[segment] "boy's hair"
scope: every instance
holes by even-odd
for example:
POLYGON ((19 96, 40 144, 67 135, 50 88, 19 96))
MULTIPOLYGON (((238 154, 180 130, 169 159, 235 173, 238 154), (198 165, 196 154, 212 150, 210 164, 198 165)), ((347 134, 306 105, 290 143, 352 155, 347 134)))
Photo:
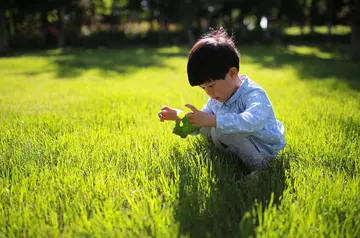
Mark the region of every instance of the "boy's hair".
POLYGON ((211 81, 219 79, 224 79, 231 67, 236 67, 239 71, 240 55, 232 38, 228 36, 224 28, 221 27, 219 30, 211 30, 211 32, 205 35, 194 44, 189 54, 187 67, 188 79, 191 86, 196 86, 211 81))

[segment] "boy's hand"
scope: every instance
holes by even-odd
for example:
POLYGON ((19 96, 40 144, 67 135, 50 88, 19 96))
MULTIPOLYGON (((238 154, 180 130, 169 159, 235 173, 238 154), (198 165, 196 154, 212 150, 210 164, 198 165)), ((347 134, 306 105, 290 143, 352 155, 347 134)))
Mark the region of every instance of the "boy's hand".
POLYGON ((184 105, 193 111, 192 112, 185 115, 189 120, 189 121, 193 126, 204 127, 216 127, 216 117, 215 115, 204 112, 197 109, 193 106, 194 105, 189 104, 184 105))
POLYGON ((161 110, 158 114, 159 117, 161 122, 164 122, 166 120, 180 121, 181 119, 177 116, 177 112, 179 112, 175 109, 173 109, 169 107, 165 106, 163 106, 161 110))

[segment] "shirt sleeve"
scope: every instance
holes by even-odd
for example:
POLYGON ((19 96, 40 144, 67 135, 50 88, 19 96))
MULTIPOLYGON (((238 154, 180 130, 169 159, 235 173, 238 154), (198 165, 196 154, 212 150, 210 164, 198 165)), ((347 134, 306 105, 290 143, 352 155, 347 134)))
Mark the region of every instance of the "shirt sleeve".
POLYGON ((245 111, 241 113, 228 113, 216 115, 216 127, 220 132, 230 134, 252 134, 261 130, 264 126, 272 110, 271 104, 264 90, 260 89, 257 89, 250 92, 244 96, 243 100, 245 104, 245 111))

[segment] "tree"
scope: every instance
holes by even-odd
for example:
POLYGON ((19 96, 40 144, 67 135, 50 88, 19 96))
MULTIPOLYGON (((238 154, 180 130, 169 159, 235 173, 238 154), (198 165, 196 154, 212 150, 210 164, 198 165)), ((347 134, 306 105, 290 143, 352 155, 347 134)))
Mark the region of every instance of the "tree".
POLYGON ((360 60, 360 0, 353 0, 350 5, 352 10, 351 13, 351 22, 352 36, 351 38, 352 46, 354 54, 354 58, 355 58, 360 60))
POLYGON ((3 4, 0 5, 0 56, 3 55, 7 54, 9 50, 8 33, 6 23, 6 15, 7 9, 9 9, 12 3, 12 1, 10 0, 2 0, 4 1, 3 4))
POLYGON ((3 55, 7 53, 9 49, 8 42, 7 32, 6 28, 5 19, 5 10, 0 10, 0 55, 3 55))

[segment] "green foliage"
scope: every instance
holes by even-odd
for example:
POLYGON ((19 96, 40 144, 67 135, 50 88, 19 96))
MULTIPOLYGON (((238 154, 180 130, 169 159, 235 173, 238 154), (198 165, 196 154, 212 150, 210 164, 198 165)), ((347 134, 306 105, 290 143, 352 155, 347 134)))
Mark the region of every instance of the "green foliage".
POLYGON ((353 1, 330 1, 328 5, 326 0, 317 1, 313 0, 273 0, 269 1, 251 0, 236 1, 230 0, 223 1, 215 0, 172 1, 168 0, 147 1, 133 0, 95 0, 91 1, 73 0, 56 0, 45 1, 37 0, 30 4, 17 0, 7 0, 4 5, 5 9, 4 27, 3 32, 8 31, 7 38, 3 41, 8 43, 10 49, 42 49, 61 45, 64 38, 64 45, 70 47, 78 47, 93 48, 106 46, 110 47, 133 44, 152 45, 163 45, 186 44, 199 37, 207 30, 201 28, 201 21, 206 19, 210 27, 219 27, 221 24, 242 43, 291 43, 318 42, 349 43, 353 40, 354 52, 356 52, 356 37, 350 38, 350 24, 358 24, 359 8, 353 1), (328 24, 345 26, 346 30, 341 35, 336 27, 331 37, 326 37, 326 28, 322 27, 321 33, 300 35, 297 30, 287 30, 283 35, 283 29, 294 28, 299 29, 301 25, 322 26, 328 24), (135 35, 130 34, 134 22, 146 22, 150 25, 150 29, 135 35), (47 27, 50 22, 58 27, 58 39, 52 39, 48 36, 47 27), (264 16, 269 20, 268 28, 265 32, 260 26, 260 21, 264 16), (85 26, 89 29, 86 34, 81 29, 85 26), (170 26, 167 31, 163 30, 164 25, 170 26), (248 25, 244 19, 250 20, 248 25))
POLYGON ((348 59, 348 48, 339 45, 334 47, 291 46, 287 47, 241 46, 242 59, 241 73, 245 73, 266 90, 275 109, 276 116, 285 124, 288 145, 271 167, 257 176, 247 176, 248 172, 238 160, 216 151, 207 151, 199 138, 189 136, 183 139, 171 133, 173 123, 160 123, 156 113, 164 105, 180 108, 187 102, 199 108, 206 102, 207 97, 202 90, 190 87, 186 79, 186 62, 188 49, 176 48, 145 48, 41 51, 0 59, 0 236, 15 237, 217 237, 360 237, 359 185, 360 123, 360 85, 358 80, 359 64, 348 59))
POLYGON ((186 138, 189 134, 194 132, 198 130, 199 128, 192 125, 191 124, 188 119, 187 117, 183 117, 180 122, 176 122, 173 132, 174 134, 178 135, 182 138, 186 138))

